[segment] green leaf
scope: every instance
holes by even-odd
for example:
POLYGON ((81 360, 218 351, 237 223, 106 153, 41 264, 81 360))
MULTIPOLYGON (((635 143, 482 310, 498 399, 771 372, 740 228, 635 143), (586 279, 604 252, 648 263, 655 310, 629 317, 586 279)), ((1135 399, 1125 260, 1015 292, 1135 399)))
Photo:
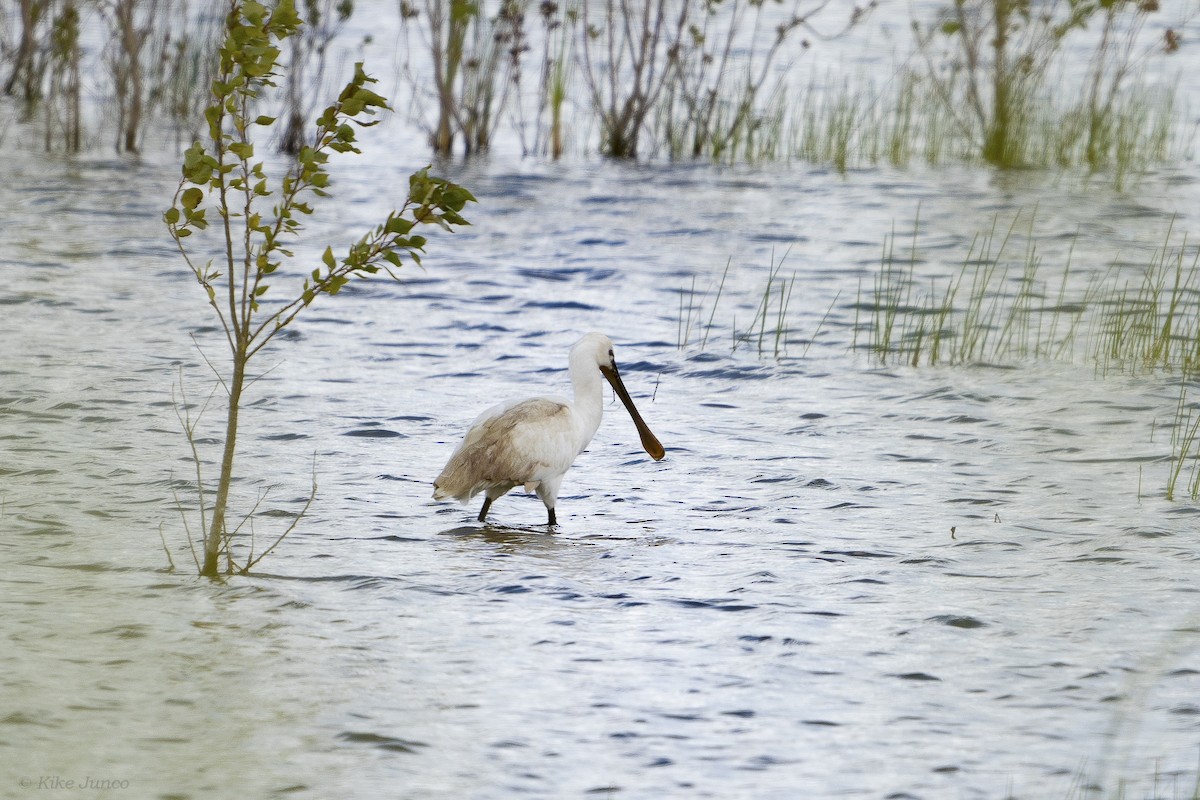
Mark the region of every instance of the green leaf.
POLYGON ((326 266, 331 270, 336 269, 336 260, 331 247, 327 247, 323 254, 322 259, 326 266))
POLYGON ((380 95, 368 89, 362 88, 356 92, 355 97, 358 100, 367 108, 389 108, 386 99, 380 95))
POLYGON ((263 5, 255 0, 245 0, 242 5, 241 9, 242 15, 251 25, 257 26, 261 26, 266 16, 267 10, 263 5))
POLYGON ((208 183, 212 177, 215 160, 210 157, 200 142, 196 142, 185 151, 182 172, 184 179, 188 182, 202 185, 208 183))
POLYGON ((405 235, 411 230, 415 223, 399 216, 393 216, 388 219, 385 225, 385 229, 387 233, 401 236, 405 235))
POLYGON ((173 207, 164 212, 164 220, 167 225, 173 225, 177 224, 181 216, 178 208, 173 207))
POLYGON ((453 184, 448 184, 445 191, 442 204, 456 211, 460 211, 465 206, 466 202, 478 202, 473 194, 468 190, 460 186, 453 184))
POLYGON ((290 35, 300 28, 302 21, 296 10, 293 0, 280 0, 271 17, 271 26, 281 38, 290 35))

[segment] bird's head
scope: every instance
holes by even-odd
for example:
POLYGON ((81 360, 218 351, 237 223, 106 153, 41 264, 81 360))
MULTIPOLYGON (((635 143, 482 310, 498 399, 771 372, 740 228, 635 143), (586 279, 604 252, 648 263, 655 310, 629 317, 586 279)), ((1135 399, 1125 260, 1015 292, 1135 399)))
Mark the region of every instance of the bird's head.
POLYGON ((600 371, 608 381, 625 406, 636 426, 644 449, 654 460, 661 460, 665 454, 664 448, 648 427, 637 410, 620 376, 615 360, 612 341, 608 336, 598 333, 589 333, 580 339, 571 349, 571 363, 575 364, 577 359, 594 360, 600 371))

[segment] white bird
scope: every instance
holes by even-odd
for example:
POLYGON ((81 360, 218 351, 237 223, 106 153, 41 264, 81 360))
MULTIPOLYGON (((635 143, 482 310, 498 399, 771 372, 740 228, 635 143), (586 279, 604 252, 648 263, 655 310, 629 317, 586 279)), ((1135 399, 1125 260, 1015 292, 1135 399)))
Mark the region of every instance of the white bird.
POLYGON ((602 374, 623 402, 639 432, 642 446, 653 459, 660 460, 666 455, 663 447, 642 419, 623 384, 614 359, 611 339, 600 333, 588 333, 570 349, 569 372, 574 391, 574 402, 560 397, 538 397, 500 404, 485 411, 476 419, 434 483, 434 499, 453 498, 464 504, 481 491, 486 496, 477 520, 484 522, 492 502, 518 485, 536 493, 548 510, 549 525, 556 525, 555 504, 563 476, 592 439, 602 418, 602 374))

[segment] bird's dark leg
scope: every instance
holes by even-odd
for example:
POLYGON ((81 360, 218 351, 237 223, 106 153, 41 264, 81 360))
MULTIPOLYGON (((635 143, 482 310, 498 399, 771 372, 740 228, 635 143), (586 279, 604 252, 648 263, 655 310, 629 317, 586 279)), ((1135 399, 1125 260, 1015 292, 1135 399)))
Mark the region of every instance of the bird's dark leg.
POLYGON ((484 522, 486 516, 493 501, 491 497, 485 497, 483 505, 477 519, 480 522, 484 522))
POLYGON ((557 525, 556 517, 554 508, 548 508, 548 525, 553 526, 557 525))

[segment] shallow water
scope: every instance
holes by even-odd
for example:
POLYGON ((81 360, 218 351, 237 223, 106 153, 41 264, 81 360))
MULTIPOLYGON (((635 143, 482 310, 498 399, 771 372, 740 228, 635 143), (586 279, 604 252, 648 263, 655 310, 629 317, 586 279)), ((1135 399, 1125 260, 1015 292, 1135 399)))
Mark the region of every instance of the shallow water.
MULTIPOLYGON (((1121 253, 1150 253, 1178 211, 1177 230, 1196 230, 1196 179, 1188 172, 1155 177, 1134 197, 1032 175, 863 171, 843 177, 804 167, 745 169, 492 161, 442 167, 478 194, 472 228, 431 240, 425 271, 406 269, 404 282, 356 285, 311 309, 288 340, 263 355, 244 418, 238 502, 246 509, 266 493, 254 529, 259 548, 303 506, 315 471, 319 497, 301 526, 249 577, 218 583, 195 579, 173 491, 188 505, 192 468, 171 400, 180 383, 196 406, 213 382, 190 337, 216 361, 222 341, 159 222, 178 170, 172 159, 51 161, 6 154, 0 242, 0 513, 4 642, 0 657, 0 795, 11 796, 697 797, 1066 797, 1082 782, 1131 797, 1189 796, 1200 743, 1196 507, 1162 498, 1178 376, 1102 374, 1087 360, 947 368, 884 367, 853 347, 857 290, 876 270, 885 237, 920 220, 923 276, 951 275, 992 216, 1036 207, 1041 251, 1054 264, 1077 231, 1073 271, 1081 282, 1121 253), (429 485, 473 415, 499 398, 566 390, 565 353, 581 331, 611 333, 626 382, 669 457, 650 462, 618 403, 565 482, 552 536, 539 501, 516 493, 497 502, 487 527, 473 522, 477 509, 432 502, 429 485), (783 254, 796 282, 781 350, 732 339, 751 320, 769 270, 783 254), (733 265, 707 346, 679 348, 681 289, 714 292, 727 260, 733 265)), ((337 172, 337 208, 312 227, 304 252, 379 220, 420 158, 375 148, 337 172)), ((215 457, 219 402, 204 416, 206 454, 215 457)))

